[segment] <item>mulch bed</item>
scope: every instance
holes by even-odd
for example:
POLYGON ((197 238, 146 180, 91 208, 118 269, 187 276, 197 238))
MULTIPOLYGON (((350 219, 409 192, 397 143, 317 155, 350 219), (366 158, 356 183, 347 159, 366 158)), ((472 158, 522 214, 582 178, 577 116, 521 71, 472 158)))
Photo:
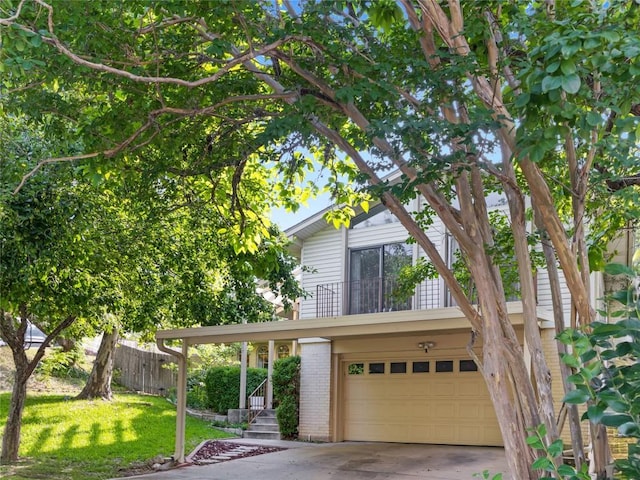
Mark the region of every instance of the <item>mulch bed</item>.
POLYGON ((195 464, 206 464, 215 463, 254 456, 286 450, 286 448, 266 446, 217 441, 212 440, 206 442, 200 446, 196 452, 189 456, 189 461, 195 464))

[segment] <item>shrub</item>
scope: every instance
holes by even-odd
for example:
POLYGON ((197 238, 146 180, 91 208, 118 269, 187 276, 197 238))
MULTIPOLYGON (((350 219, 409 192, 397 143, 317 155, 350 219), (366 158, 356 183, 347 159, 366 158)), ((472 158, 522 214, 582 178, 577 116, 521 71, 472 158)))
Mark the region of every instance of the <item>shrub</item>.
POLYGON ((206 381, 207 370, 202 369, 189 373, 187 380, 187 390, 186 401, 188 407, 199 409, 205 409, 211 407, 207 393, 206 384, 205 379, 206 381))
POLYGON ((298 431, 299 411, 298 404, 293 396, 287 396, 281 400, 276 410, 276 415, 281 435, 285 438, 292 438, 297 436, 298 431))
POLYGON ((285 438, 291 438, 297 436, 298 431, 299 415, 300 379, 300 356, 293 356, 286 358, 277 360, 274 364, 273 374, 272 379, 275 403, 277 404, 276 411, 276 415, 278 422, 281 435, 285 438))
POLYGON ((84 378, 88 375, 77 365, 84 356, 83 352, 78 347, 66 352, 61 349, 54 350, 42 360, 38 366, 38 372, 45 376, 63 378, 84 378))
MULTIPOLYGON (((208 369, 205 380, 207 397, 208 397, 208 406, 218 413, 222 414, 226 414, 228 410, 238 408, 240 391, 240 367, 216 367, 208 369)), ((267 370, 259 368, 247 368, 247 395, 261 384, 267 376, 267 370)))

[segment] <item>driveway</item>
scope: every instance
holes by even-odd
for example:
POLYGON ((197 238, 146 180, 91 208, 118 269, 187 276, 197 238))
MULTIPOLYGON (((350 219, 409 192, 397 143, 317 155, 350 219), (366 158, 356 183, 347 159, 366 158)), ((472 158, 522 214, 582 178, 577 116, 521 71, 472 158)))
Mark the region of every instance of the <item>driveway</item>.
POLYGON ((493 475, 500 472, 506 473, 506 462, 503 449, 492 447, 469 447, 409 444, 354 442, 315 444, 300 442, 260 441, 245 439, 231 439, 233 443, 284 447, 288 450, 236 459, 217 464, 200 466, 192 465, 165 471, 128 478, 162 480, 198 480, 202 479, 231 480, 259 479, 264 480, 370 480, 472 480, 483 476, 473 476, 487 470, 493 475))

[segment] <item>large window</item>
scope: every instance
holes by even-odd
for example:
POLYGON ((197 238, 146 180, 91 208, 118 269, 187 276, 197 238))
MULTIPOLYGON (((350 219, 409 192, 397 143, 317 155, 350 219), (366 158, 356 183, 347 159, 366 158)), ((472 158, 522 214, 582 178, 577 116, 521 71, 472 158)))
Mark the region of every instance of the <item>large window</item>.
POLYGON ((267 346, 263 345, 258 348, 257 353, 257 367, 260 368, 268 368, 269 362, 269 351, 267 346))
POLYGON ((376 247, 354 250, 350 253, 349 314, 370 313, 388 311, 407 310, 411 308, 411 299, 402 300, 395 298, 394 293, 398 275, 403 266, 412 265, 412 247, 403 243, 395 243, 376 247))

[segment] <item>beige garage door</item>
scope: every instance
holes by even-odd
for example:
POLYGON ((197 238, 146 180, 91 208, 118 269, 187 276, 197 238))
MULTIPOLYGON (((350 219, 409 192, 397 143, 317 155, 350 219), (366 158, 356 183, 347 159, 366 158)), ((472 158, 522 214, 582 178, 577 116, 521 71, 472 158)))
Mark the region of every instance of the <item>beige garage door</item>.
POLYGON ((468 445, 502 445, 502 440, 493 409, 484 381, 471 360, 443 356, 439 358, 398 360, 371 359, 367 360, 347 360, 342 362, 343 380, 343 420, 345 440, 468 445))

